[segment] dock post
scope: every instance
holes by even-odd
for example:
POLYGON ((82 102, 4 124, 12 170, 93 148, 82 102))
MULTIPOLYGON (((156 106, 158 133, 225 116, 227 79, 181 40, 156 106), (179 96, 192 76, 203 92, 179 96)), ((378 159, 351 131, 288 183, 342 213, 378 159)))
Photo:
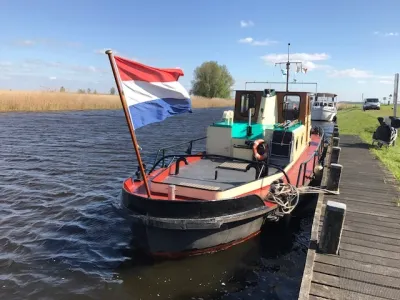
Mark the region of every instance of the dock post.
POLYGON ((346 211, 346 204, 334 201, 327 201, 323 224, 318 248, 321 253, 329 254, 333 254, 337 255, 339 253, 340 243, 344 222, 346 211))
POLYGON ((343 166, 339 164, 335 163, 331 163, 330 167, 329 174, 327 182, 327 190, 334 194, 340 194, 339 189, 340 182, 342 170, 343 170, 343 166))
POLYGON ((335 127, 333 130, 332 137, 339 137, 339 131, 338 127, 335 127))
POLYGON ((338 164, 339 162, 340 153, 341 149, 342 148, 334 146, 332 147, 331 158, 330 163, 338 164))
POLYGON ((176 186, 174 185, 168 185, 168 199, 171 200, 175 200, 175 190, 176 186))
POLYGON ((333 137, 332 140, 332 146, 335 147, 339 147, 340 139, 339 137, 333 137))

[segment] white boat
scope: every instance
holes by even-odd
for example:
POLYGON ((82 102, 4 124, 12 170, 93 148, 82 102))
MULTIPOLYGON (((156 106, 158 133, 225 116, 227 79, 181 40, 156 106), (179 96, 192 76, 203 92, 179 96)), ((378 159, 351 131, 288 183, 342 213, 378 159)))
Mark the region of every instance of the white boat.
POLYGON ((312 101, 311 112, 311 119, 315 121, 333 121, 336 119, 337 109, 335 99, 336 101, 337 94, 325 93, 315 93, 312 101))

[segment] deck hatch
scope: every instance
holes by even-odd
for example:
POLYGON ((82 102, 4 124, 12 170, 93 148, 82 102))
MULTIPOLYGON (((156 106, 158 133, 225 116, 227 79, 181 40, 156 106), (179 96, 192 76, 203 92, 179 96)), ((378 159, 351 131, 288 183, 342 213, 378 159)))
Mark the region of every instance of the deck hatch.
POLYGON ((234 162, 225 162, 217 166, 217 168, 225 169, 236 170, 242 171, 246 171, 246 169, 249 164, 250 163, 234 162))

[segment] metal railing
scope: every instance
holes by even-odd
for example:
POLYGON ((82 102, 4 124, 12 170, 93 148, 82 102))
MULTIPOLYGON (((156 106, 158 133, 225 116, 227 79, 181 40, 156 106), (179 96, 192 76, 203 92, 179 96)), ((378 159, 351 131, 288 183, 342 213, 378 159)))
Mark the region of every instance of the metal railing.
POLYGON ((302 183, 300 184, 304 185, 306 177, 307 167, 308 163, 312 160, 313 160, 313 166, 312 170, 314 171, 316 163, 316 157, 318 158, 322 155, 324 142, 324 132, 322 127, 318 126, 316 126, 318 129, 318 133, 321 138, 318 148, 308 159, 301 163, 298 174, 296 183, 296 187, 299 187, 300 179, 301 174, 302 176, 302 183))
MULTIPOLYGON (((153 172, 157 166, 161 163, 161 169, 167 166, 165 163, 167 158, 171 158, 171 162, 177 157, 217 157, 251 163, 254 163, 254 161, 249 161, 244 159, 240 159, 219 155, 210 155, 204 154, 196 155, 192 155, 193 144, 198 141, 206 139, 206 137, 201 137, 188 141, 172 145, 162 148, 158 150, 152 167, 148 173, 153 172), (171 155, 166 155, 166 151, 173 148, 175 149, 180 146, 189 144, 186 151, 186 155, 175 154, 171 155), (158 157, 162 154, 161 158, 158 157)), ((324 132, 322 127, 316 126, 318 129, 318 133, 321 138, 318 148, 308 159, 301 163, 298 174, 296 183, 296 187, 298 187, 302 178, 301 184, 304 185, 305 182, 308 163, 312 160, 313 162, 313 171, 315 168, 316 162, 316 158, 318 158, 322 155, 324 142, 324 132)), ((287 179, 289 178, 282 168, 279 168, 284 174, 287 179)), ((268 164, 269 166, 274 167, 278 167, 279 166, 269 163, 268 164)))
MULTIPOLYGON (((202 138, 197 138, 192 140, 183 142, 178 144, 171 145, 163 148, 161 148, 157 151, 156 156, 154 161, 153 166, 155 165, 159 157, 160 153, 162 154, 162 163, 161 167, 163 168, 166 167, 165 161, 166 155, 166 151, 173 148, 175 149, 180 146, 189 144, 187 149, 185 152, 190 155, 192 154, 193 144, 194 142, 206 139, 206 137, 200 137, 202 138)), ((172 161, 174 158, 175 157, 172 157, 172 161)))

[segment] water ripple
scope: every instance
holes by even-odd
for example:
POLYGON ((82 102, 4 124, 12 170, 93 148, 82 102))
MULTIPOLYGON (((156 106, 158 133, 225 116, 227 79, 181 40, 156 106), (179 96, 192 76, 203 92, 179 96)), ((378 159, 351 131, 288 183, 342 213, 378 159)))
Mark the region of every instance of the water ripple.
MULTIPOLYGON (((164 262, 153 261, 137 252, 133 245, 134 238, 128 222, 120 215, 118 197, 123 179, 134 174, 137 168, 136 159, 122 111, 96 111, 92 112, 56 113, 18 113, 0 114, 1 163, 0 176, 0 299, 136 299, 193 299, 206 298, 243 299, 255 296, 259 299, 288 299, 296 293, 302 270, 312 217, 308 216, 298 221, 279 238, 269 233, 226 251, 214 255, 191 258, 182 261, 164 262)), ((223 113, 221 109, 196 110, 190 117, 184 115, 171 118, 162 123, 149 125, 136 131, 144 160, 148 164, 155 160, 154 152, 160 147, 203 136, 209 123, 219 119, 223 113)), ((195 149, 205 146, 202 140, 195 149)))

